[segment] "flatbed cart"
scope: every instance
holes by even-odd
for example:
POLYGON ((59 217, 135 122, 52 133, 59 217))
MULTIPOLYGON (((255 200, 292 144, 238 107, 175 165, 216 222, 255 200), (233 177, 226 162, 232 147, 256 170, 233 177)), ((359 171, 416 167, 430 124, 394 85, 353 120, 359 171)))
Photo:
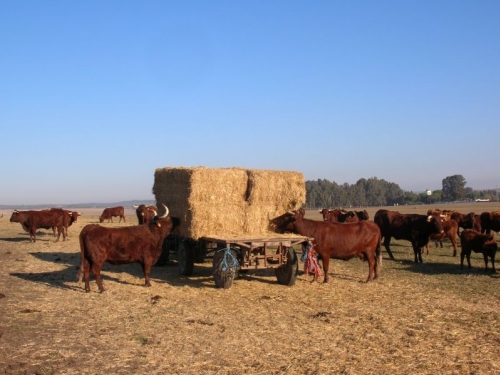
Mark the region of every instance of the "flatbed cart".
POLYGON ((270 237, 249 238, 244 236, 238 237, 202 237, 197 240, 176 236, 173 240, 180 274, 187 276, 192 276, 195 263, 203 263, 208 258, 212 258, 214 280, 217 288, 229 288, 238 274, 261 269, 275 269, 275 273, 278 283, 283 285, 292 286, 295 282, 298 270, 298 257, 293 246, 300 246, 305 247, 311 239, 307 237, 294 235, 278 235, 270 237))

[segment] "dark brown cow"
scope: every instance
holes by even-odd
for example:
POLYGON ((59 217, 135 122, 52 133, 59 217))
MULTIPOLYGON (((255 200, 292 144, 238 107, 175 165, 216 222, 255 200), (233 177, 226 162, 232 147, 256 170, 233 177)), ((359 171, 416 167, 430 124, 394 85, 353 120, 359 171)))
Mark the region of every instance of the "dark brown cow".
POLYGON ((472 211, 468 214, 463 214, 457 211, 455 211, 451 213, 451 219, 454 220, 458 223, 459 228, 457 230, 457 235, 461 234, 459 232, 460 228, 467 229, 472 229, 474 225, 474 219, 475 215, 472 211))
POLYGON ((157 215, 158 210, 155 206, 151 205, 145 206, 147 205, 142 204, 140 205, 134 205, 132 206, 136 209, 136 213, 138 220, 139 225, 146 224, 148 224, 153 218, 153 217, 157 215))
POLYGON ((413 248, 415 259, 415 263, 422 263, 421 248, 427 245, 430 235, 434 233, 439 234, 443 232, 441 220, 431 215, 407 214, 402 214, 398 212, 382 209, 377 211, 374 217, 374 221, 378 226, 384 239, 384 246, 391 259, 395 259, 390 249, 390 244, 391 238, 407 240, 411 242, 413 248))
POLYGON ((470 229, 462 230, 460 237, 461 241, 461 248, 462 248, 460 256, 461 260, 461 269, 463 269, 464 256, 467 258, 468 268, 471 269, 470 256, 472 251, 483 254, 485 266, 485 271, 488 271, 488 256, 491 260, 492 266, 492 271, 496 273, 495 266, 495 257, 497 250, 497 242, 491 234, 484 234, 470 229))
POLYGON ((491 234, 491 231, 500 232, 500 214, 496 212, 484 212, 480 214, 481 231, 482 233, 491 234))
MULTIPOLYGON (((76 211, 62 210, 65 212, 64 217, 64 231, 66 236, 68 236, 68 229, 73 223, 77 221, 78 217, 82 214, 76 211)), ((54 236, 56 231, 56 227, 53 227, 54 234, 54 236)))
POLYGON ((305 219, 304 216, 305 212, 302 210, 286 213, 272 220, 271 224, 276 232, 281 233, 290 232, 309 237, 313 237, 316 244, 315 249, 322 260, 324 271, 324 283, 328 282, 329 258, 347 260, 357 256, 364 261, 368 261, 369 269, 369 273, 367 281, 372 281, 378 277, 381 259, 381 237, 379 228, 372 222, 366 221, 362 221, 355 223, 335 223, 305 219))
POLYGON ((31 242, 36 242, 36 233, 38 229, 51 229, 55 232, 55 227, 57 230, 57 237, 56 242, 59 241, 61 233, 63 234, 63 239, 66 240, 66 235, 64 231, 65 212, 61 209, 55 209, 37 211, 33 210, 29 211, 14 211, 10 219, 11 222, 19 222, 25 230, 29 232, 31 242))
POLYGON ((113 217, 119 217, 119 223, 123 219, 124 222, 126 222, 124 212, 124 207, 122 206, 118 206, 116 207, 112 207, 106 208, 104 209, 102 214, 99 218, 99 222, 101 223, 105 220, 108 220, 108 224, 110 221, 113 222, 113 217))
MULTIPOLYGON (((438 234, 434 233, 430 235, 430 240, 435 240, 435 246, 438 247, 438 245, 443 249, 443 240, 446 236, 450 241, 453 248, 453 256, 457 256, 457 232, 458 224, 453 220, 443 220, 442 222, 443 232, 438 234)), ((426 246, 426 250, 427 256, 429 253, 429 243, 426 246)))
POLYGON ((149 276, 151 267, 156 263, 161 254, 163 241, 171 231, 174 225, 168 214, 168 209, 165 205, 165 215, 155 217, 149 224, 128 227, 114 228, 109 228, 94 224, 90 224, 84 227, 80 234, 81 261, 77 277, 80 281, 83 275, 85 283, 85 291, 90 292, 89 278, 91 269, 101 293, 105 290, 100 275, 101 267, 105 262, 115 265, 134 263, 140 263, 144 272, 146 286, 151 286, 149 276))
POLYGON ((355 222, 363 220, 369 220, 369 215, 366 210, 360 211, 349 211, 342 209, 335 209, 331 210, 327 209, 323 209, 319 211, 322 215, 324 221, 335 222, 355 222))

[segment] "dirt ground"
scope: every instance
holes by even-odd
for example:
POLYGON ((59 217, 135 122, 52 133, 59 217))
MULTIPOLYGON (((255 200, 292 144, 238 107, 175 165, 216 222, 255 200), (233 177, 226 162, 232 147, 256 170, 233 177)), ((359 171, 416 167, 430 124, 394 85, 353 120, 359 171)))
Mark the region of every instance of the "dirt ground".
MULTIPOLYGON (((141 267, 137 264, 118 266, 104 265, 103 278, 107 291, 100 294, 92 277, 90 294, 76 280, 79 257, 78 234, 84 225, 96 222, 101 210, 82 210, 83 214, 77 223, 70 227, 68 240, 57 242, 49 231, 40 230, 36 244, 31 242, 19 223, 9 223, 10 211, 4 211, 0 221, 0 374, 368 374, 500 374, 500 276, 484 273, 482 256, 473 255, 471 272, 460 270, 459 257, 453 257, 450 242, 445 242, 443 250, 432 246, 423 264, 414 264, 410 243, 392 240, 396 261, 390 260, 385 250, 380 280, 366 284, 368 265, 355 258, 347 262, 332 260, 329 284, 311 282, 311 278, 300 273, 294 286, 289 287, 278 284, 272 270, 242 275, 229 289, 215 289, 210 263, 196 264, 194 276, 188 278, 180 276, 176 265, 154 267, 151 276, 152 288, 145 287, 141 267)), ((459 208, 464 213, 498 210, 499 206, 473 205, 459 208)), ((108 226, 137 225, 133 210, 127 210, 127 223, 102 224, 108 226)), ((400 212, 424 213, 428 207, 397 207, 400 212)), ((370 209, 371 218, 376 209, 370 209)))

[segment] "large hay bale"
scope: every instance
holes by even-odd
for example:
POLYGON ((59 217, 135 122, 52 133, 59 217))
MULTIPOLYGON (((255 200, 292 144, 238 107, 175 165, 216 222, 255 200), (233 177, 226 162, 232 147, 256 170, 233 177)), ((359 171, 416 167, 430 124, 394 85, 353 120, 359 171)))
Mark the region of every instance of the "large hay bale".
POLYGON ((205 236, 216 236, 220 237, 250 235, 269 235, 269 219, 280 215, 287 211, 300 208, 305 203, 305 184, 303 174, 298 172, 248 169, 240 168, 215 168, 197 167, 193 168, 177 167, 156 168, 153 191, 158 205, 165 203, 169 208, 171 215, 181 218, 181 225, 176 231, 181 235, 195 239, 205 236))

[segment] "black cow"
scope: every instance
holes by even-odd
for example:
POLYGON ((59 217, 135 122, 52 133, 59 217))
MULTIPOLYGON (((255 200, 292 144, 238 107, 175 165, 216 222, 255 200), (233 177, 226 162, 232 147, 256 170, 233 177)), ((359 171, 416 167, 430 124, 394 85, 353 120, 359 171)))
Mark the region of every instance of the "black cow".
POLYGON ((402 214, 398 212, 381 209, 375 213, 374 221, 380 229, 383 238, 384 246, 391 259, 395 259, 390 249, 390 245, 391 237, 411 241, 415 257, 415 263, 422 263, 421 248, 427 245, 429 240, 430 235, 434 233, 438 234, 443 233, 443 229, 440 219, 430 215, 408 214, 402 214))

